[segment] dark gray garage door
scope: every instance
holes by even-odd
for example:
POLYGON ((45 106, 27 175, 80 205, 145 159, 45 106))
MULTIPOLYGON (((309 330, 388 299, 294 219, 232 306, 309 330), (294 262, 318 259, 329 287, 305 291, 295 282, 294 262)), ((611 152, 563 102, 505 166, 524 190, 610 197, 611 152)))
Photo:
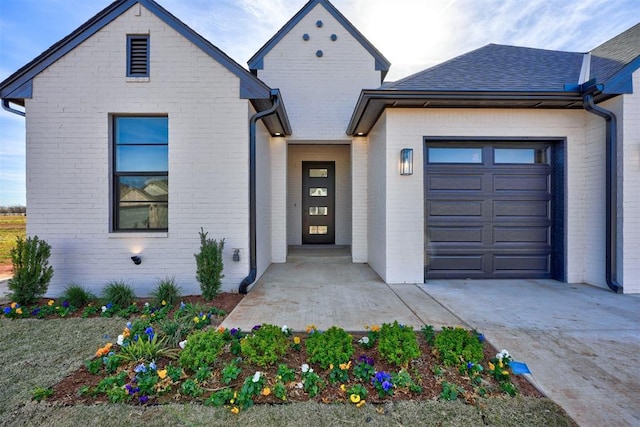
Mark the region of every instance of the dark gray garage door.
POLYGON ((497 142, 468 143, 439 141, 426 143, 425 168, 426 237, 425 260, 425 278, 547 278, 552 276, 552 187, 550 159, 551 152, 549 143, 497 142))

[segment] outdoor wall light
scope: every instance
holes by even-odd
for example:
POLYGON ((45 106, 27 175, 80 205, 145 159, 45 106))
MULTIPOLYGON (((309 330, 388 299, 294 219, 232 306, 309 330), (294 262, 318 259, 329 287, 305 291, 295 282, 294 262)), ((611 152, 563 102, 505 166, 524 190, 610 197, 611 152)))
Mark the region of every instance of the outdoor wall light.
POLYGON ((240 249, 234 249, 233 257, 233 261, 235 262, 239 262, 240 260, 240 253, 239 255, 240 249))
POLYGON ((404 176, 405 175, 413 175, 413 149, 409 148, 405 148, 401 150, 400 157, 400 174, 404 176))
POLYGON ((135 256, 131 256, 131 259, 135 265, 140 265, 142 261, 142 259, 140 255, 133 255, 135 256))

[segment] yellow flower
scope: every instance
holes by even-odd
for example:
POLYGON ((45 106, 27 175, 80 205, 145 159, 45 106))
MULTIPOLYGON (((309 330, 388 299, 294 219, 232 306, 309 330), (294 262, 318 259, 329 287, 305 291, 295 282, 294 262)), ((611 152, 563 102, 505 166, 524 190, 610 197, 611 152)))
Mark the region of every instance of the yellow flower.
POLYGON ((359 394, 351 394, 350 397, 350 401, 355 404, 359 403, 361 400, 361 398, 359 394))
POLYGON ((507 370, 503 370, 501 373, 504 375, 509 375, 509 372, 507 370))
POLYGON ((193 320, 195 323, 199 323, 200 320, 198 316, 195 316, 193 319, 193 320))
POLYGON ((167 304, 168 303, 164 300, 162 300, 161 304, 162 306, 166 306, 167 304))
POLYGON ((16 302, 12 302, 10 306, 12 308, 10 309, 14 309, 16 308, 18 304, 16 302))
POLYGON ((301 343, 301 341, 300 337, 297 336, 293 338, 293 343, 297 345, 301 343))
POLYGON ((493 363, 489 362, 488 364, 489 370, 494 371, 495 369, 495 365, 493 363))
POLYGON ((357 406, 358 408, 364 405, 366 402, 365 400, 361 400, 360 402, 356 404, 356 408, 357 406))
POLYGON ((128 338, 130 336, 130 332, 129 328, 125 328, 123 331, 123 336, 124 338, 128 338))
POLYGON ((380 330, 380 326, 376 325, 372 325, 374 326, 371 326, 371 331, 374 332, 379 332, 380 330))
POLYGON ((316 330, 316 326, 313 324, 311 324, 306 327, 306 331, 307 333, 311 333, 311 331, 316 330))
POLYGON ((271 391, 269 387, 265 387, 262 391, 262 393, 260 393, 264 396, 267 396, 271 394, 271 391))
POLYGON ((330 370, 333 370, 334 369, 334 365, 332 364, 330 364, 329 367, 330 370))
POLYGON ((239 408, 237 407, 233 407, 231 410, 232 413, 234 414, 238 414, 239 412, 239 408))
POLYGON ((345 384, 341 384, 340 386, 340 390, 344 392, 346 391, 346 386, 345 384))
POLYGON ((49 300, 47 304, 49 305, 47 306, 54 306, 52 305, 56 302, 55 301, 51 299, 52 300, 49 300))
POLYGON ((340 369, 344 371, 344 370, 348 370, 351 366, 351 361, 347 362, 349 363, 343 363, 339 365, 340 369))
POLYGON ((206 320, 206 315, 203 314, 201 317, 202 320, 206 320))
POLYGON ((161 379, 162 379, 166 378, 167 374, 167 370, 165 369, 161 370, 158 370, 157 373, 160 378, 161 379))
POLYGON ((22 314, 22 307, 21 309, 20 307, 16 309, 16 313, 20 315, 22 314))

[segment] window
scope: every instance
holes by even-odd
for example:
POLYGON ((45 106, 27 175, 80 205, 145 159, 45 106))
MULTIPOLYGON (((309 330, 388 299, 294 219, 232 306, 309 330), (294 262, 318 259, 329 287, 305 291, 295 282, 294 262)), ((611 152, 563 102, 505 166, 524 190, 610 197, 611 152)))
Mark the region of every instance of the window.
POLYGON ((494 148, 494 163, 499 164, 543 164, 547 163, 546 149, 542 148, 494 148))
POLYGON ((149 77, 149 35, 127 35, 127 77, 149 77))
POLYGON ((482 164, 482 148, 463 148, 455 147, 453 148, 428 148, 428 163, 432 164, 441 163, 479 164, 482 164))
POLYGON ((114 231, 124 231, 143 230, 164 231, 168 229, 168 117, 117 116, 113 120, 114 162, 114 231))

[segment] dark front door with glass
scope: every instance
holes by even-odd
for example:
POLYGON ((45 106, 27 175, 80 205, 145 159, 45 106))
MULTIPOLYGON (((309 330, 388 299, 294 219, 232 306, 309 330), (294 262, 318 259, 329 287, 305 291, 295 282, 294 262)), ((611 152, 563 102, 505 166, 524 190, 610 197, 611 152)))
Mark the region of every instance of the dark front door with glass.
POLYGON ((335 244, 335 162, 302 162, 302 244, 335 244))

